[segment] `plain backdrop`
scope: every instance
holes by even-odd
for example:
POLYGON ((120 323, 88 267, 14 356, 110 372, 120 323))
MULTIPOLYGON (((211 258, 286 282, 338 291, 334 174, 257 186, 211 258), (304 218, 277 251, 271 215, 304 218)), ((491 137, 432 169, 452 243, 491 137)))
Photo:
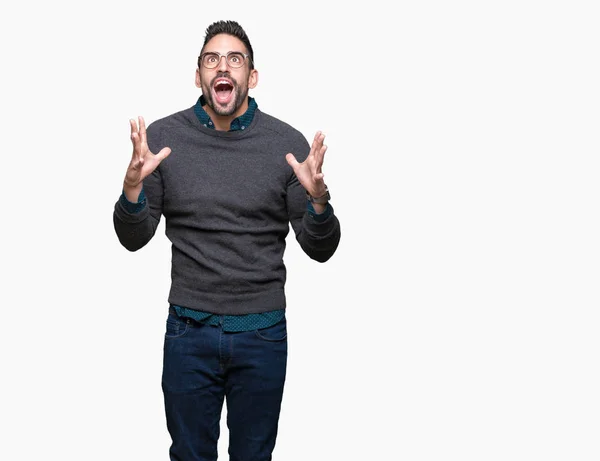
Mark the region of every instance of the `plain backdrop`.
MULTIPOLYGON (((113 229, 112 214, 131 153, 128 119, 142 114, 149 122, 194 105, 200 91, 194 86, 195 65, 207 25, 219 19, 239 20, 251 39, 260 80, 252 94, 262 110, 298 128, 309 139, 321 129, 329 146, 323 170, 343 232, 337 253, 323 265, 304 256, 291 232, 286 250, 289 344, 289 362, 275 460, 529 461, 600 460, 600 335, 599 121, 600 117, 599 15, 594 1, 555 1, 283 2, 58 2, 26 1, 3 6, 0 14, 2 147, 1 334, 0 460, 167 460, 169 443, 161 390, 162 352, 170 277, 170 248, 162 222, 152 242, 134 254, 120 246, 113 229)), ((227 459, 227 428, 223 421, 219 459, 227 459)))

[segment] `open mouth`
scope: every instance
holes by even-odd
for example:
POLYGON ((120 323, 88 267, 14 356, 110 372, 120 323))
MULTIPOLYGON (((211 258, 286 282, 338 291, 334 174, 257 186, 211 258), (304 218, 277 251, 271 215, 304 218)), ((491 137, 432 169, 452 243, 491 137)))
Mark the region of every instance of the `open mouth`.
POLYGON ((223 78, 219 78, 221 79, 217 79, 213 86, 213 90, 215 95, 215 99, 221 104, 227 104, 231 101, 233 94, 234 87, 232 82, 223 78))

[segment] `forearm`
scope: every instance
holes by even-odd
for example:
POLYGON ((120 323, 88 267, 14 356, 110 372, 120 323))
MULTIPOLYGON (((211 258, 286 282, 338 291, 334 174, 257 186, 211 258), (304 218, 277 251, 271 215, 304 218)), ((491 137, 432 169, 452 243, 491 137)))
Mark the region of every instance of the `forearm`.
POLYGON ((312 204, 314 211, 318 213, 318 206, 322 207, 321 216, 313 214, 309 209, 302 219, 301 229, 297 237, 298 242, 305 253, 312 259, 320 262, 324 262, 331 258, 337 249, 341 235, 341 229, 339 221, 333 212, 333 208, 330 204, 326 205, 312 204))
POLYGON ((142 189, 135 195, 129 194, 135 200, 130 200, 127 196, 127 191, 124 186, 123 193, 115 205, 113 217, 114 228, 119 240, 124 247, 130 251, 135 251, 141 248, 148 243, 153 236, 158 225, 158 219, 154 218, 151 213, 142 189))

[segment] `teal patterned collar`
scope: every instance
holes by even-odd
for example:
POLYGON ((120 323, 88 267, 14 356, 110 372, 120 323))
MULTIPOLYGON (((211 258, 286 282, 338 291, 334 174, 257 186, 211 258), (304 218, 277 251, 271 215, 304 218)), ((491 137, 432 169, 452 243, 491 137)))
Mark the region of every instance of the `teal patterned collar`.
MULTIPOLYGON (((254 98, 248 96, 248 108, 246 112, 240 116, 232 120, 229 131, 234 131, 243 130, 250 125, 254 117, 255 112, 258 107, 254 98)), ((203 107, 207 102, 202 94, 194 106, 194 111, 199 120, 205 127, 215 129, 214 124, 208 114, 203 107)))

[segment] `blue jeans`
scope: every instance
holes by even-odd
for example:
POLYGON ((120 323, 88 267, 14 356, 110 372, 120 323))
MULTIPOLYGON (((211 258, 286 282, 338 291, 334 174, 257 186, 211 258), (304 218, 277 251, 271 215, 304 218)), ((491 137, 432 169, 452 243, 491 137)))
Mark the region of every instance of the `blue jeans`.
POLYGON ((169 452, 171 461, 217 461, 217 445, 220 429, 220 419, 224 398, 227 403, 227 424, 229 431, 229 453, 231 461, 270 461, 275 444, 287 365, 287 334, 285 318, 275 325, 265 329, 241 332, 224 332, 220 326, 210 326, 177 316, 174 311, 170 310, 166 327, 162 381, 167 425, 172 441, 169 452))

